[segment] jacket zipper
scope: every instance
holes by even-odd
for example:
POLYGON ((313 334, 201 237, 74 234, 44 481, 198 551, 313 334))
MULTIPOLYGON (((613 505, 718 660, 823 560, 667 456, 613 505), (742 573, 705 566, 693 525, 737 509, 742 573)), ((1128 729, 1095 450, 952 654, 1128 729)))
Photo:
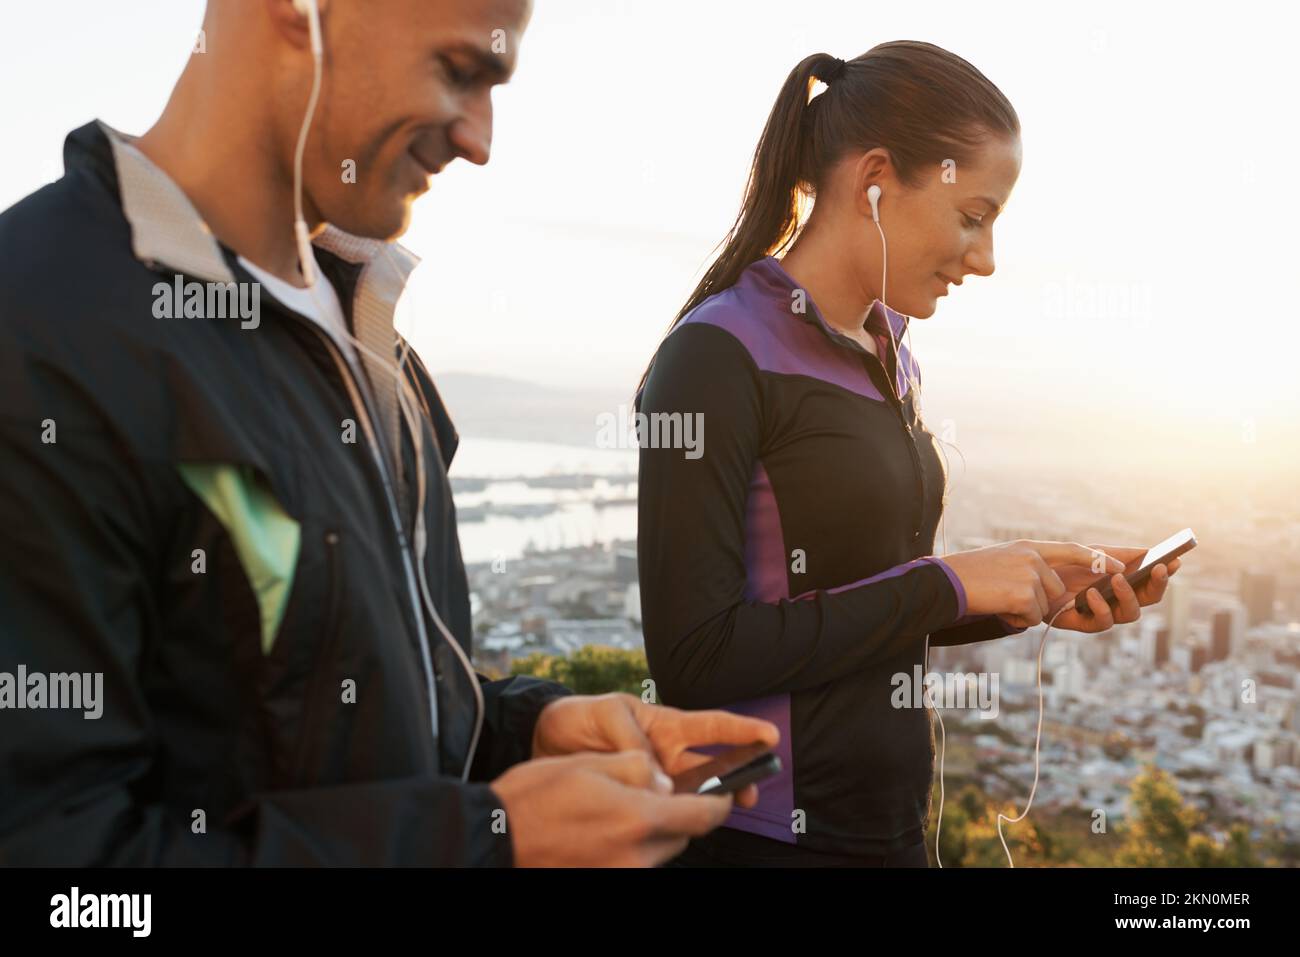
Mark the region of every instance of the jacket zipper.
POLYGON ((441 760, 437 752, 439 748, 439 726, 437 710, 437 700, 432 667, 432 654, 417 591, 407 537, 402 526, 387 470, 378 447, 369 413, 346 360, 337 345, 324 331, 308 320, 286 309, 295 321, 307 328, 323 343, 332 357, 348 391, 349 401, 361 419, 369 448, 384 489, 390 516, 402 556, 407 588, 419 635, 422 665, 425 675, 430 711, 430 724, 435 750, 435 759, 440 769, 441 760))

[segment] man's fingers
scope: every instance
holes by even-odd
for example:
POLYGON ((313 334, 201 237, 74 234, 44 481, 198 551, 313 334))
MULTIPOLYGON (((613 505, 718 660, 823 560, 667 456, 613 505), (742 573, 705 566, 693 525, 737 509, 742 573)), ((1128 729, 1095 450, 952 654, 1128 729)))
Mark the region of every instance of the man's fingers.
POLYGON ((689 838, 683 837, 656 840, 642 846, 642 854, 646 866, 657 867, 670 861, 685 851, 689 842, 689 838))
POLYGON ((674 757, 669 759, 664 765, 664 770, 669 774, 675 776, 714 759, 714 756, 688 750, 682 750, 674 757))
POLYGON ((602 701, 594 717, 599 723, 598 734, 603 743, 609 744, 609 751, 637 750, 654 753, 652 744, 637 718, 636 709, 641 703, 635 696, 624 694, 614 694, 602 701))
POLYGON ((657 796, 645 798, 650 802, 647 812, 653 824, 652 839, 702 836, 719 826, 726 820, 732 809, 733 803, 730 796, 673 795, 661 797, 657 796))
POLYGON ((780 733, 776 726, 765 720, 733 714, 722 710, 684 711, 663 706, 654 706, 656 710, 652 726, 656 731, 662 727, 670 728, 674 736, 687 747, 718 744, 745 745, 761 742, 774 747, 779 741, 780 733))
POLYGON ((593 752, 577 755, 564 759, 580 763, 590 770, 602 774, 630 787, 657 791, 664 794, 671 793, 672 785, 671 779, 662 771, 654 757, 647 752, 638 749, 604 753, 593 752))

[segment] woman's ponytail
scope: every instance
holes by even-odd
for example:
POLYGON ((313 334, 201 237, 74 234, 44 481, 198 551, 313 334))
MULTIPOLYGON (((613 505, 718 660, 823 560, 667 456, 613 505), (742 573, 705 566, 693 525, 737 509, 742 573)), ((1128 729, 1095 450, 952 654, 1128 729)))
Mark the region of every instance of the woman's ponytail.
MULTIPOLYGON (((1018 136, 1019 118, 1004 94, 975 67, 954 53, 924 41, 888 41, 847 62, 822 52, 802 59, 785 80, 756 147, 742 206, 715 259, 670 326, 669 332, 701 302, 736 283, 744 270, 764 256, 782 253, 796 238, 807 204, 836 162, 849 153, 886 147, 899 180, 906 186, 915 188, 934 165, 953 162, 964 166, 989 136, 1018 136), (828 89, 809 102, 814 78, 828 83, 828 89)), ((648 368, 638 387, 638 395, 649 375, 648 368)))
MULTIPOLYGON (((720 252, 669 327, 669 332, 696 306, 715 293, 734 285, 745 268, 762 257, 784 251, 796 234, 809 177, 807 136, 809 119, 809 99, 814 79, 833 76, 844 63, 828 53, 810 54, 793 69, 784 82, 755 149, 742 206, 733 225, 719 245, 720 252)), ((650 373, 647 368, 638 387, 639 393, 650 373)))

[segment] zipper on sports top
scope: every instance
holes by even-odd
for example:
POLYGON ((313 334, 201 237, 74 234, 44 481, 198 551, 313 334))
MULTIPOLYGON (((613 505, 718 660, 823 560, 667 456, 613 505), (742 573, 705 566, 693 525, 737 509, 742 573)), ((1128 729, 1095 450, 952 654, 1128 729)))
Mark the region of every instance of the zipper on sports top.
POLYGON ((369 448, 384 489, 390 516, 402 556, 408 595, 410 599, 420 639, 421 657, 429 699, 431 729, 439 768, 442 764, 436 752, 439 746, 439 730, 436 692, 433 675, 431 650, 418 595, 407 537, 402 526, 388 472, 376 439, 369 413, 346 360, 332 338, 311 321, 286 308, 296 321, 308 328, 323 342, 332 357, 348 391, 349 400, 360 417, 369 448))
POLYGON ((914 528, 913 541, 919 539, 924 507, 924 485, 922 468, 916 447, 913 427, 906 419, 903 413, 903 403, 897 393, 896 372, 892 378, 883 360, 877 355, 863 348, 860 343, 850 339, 864 354, 867 359, 874 360, 880 369, 883 377, 890 386, 888 392, 890 403, 898 414, 898 419, 905 432, 905 443, 908 448, 919 493, 914 508, 914 528))

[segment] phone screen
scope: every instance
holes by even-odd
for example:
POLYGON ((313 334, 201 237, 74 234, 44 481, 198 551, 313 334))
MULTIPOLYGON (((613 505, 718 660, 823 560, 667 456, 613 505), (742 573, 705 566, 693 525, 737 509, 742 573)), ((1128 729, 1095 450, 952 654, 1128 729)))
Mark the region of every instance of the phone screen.
MULTIPOLYGON (((723 790, 730 791, 737 787, 738 772, 747 771, 742 777, 758 780, 772 772, 763 770, 767 765, 765 759, 773 756, 771 746, 760 743, 732 748, 705 763, 673 776, 674 793, 699 793, 702 786, 709 785, 712 790, 723 784, 723 790)), ((777 771, 780 767, 779 759, 775 765, 777 771)))
MULTIPOLYGON (((1145 552, 1140 558, 1130 562, 1124 570, 1124 578, 1136 588, 1147 578, 1155 564, 1165 563, 1193 548, 1197 543, 1191 528, 1185 528, 1145 552)), ((1089 589, 1095 587, 1103 599, 1112 605, 1116 603, 1110 575, 1103 575, 1077 593, 1074 599, 1075 609, 1084 614, 1092 614, 1086 596, 1089 589)))
POLYGON ((1187 528, 1171 536, 1157 545, 1147 550, 1146 554, 1134 565, 1126 568, 1126 577, 1140 571, 1148 570, 1155 565, 1163 561, 1167 562, 1171 553, 1179 550, 1189 542, 1194 544, 1195 540, 1191 529, 1187 528))

